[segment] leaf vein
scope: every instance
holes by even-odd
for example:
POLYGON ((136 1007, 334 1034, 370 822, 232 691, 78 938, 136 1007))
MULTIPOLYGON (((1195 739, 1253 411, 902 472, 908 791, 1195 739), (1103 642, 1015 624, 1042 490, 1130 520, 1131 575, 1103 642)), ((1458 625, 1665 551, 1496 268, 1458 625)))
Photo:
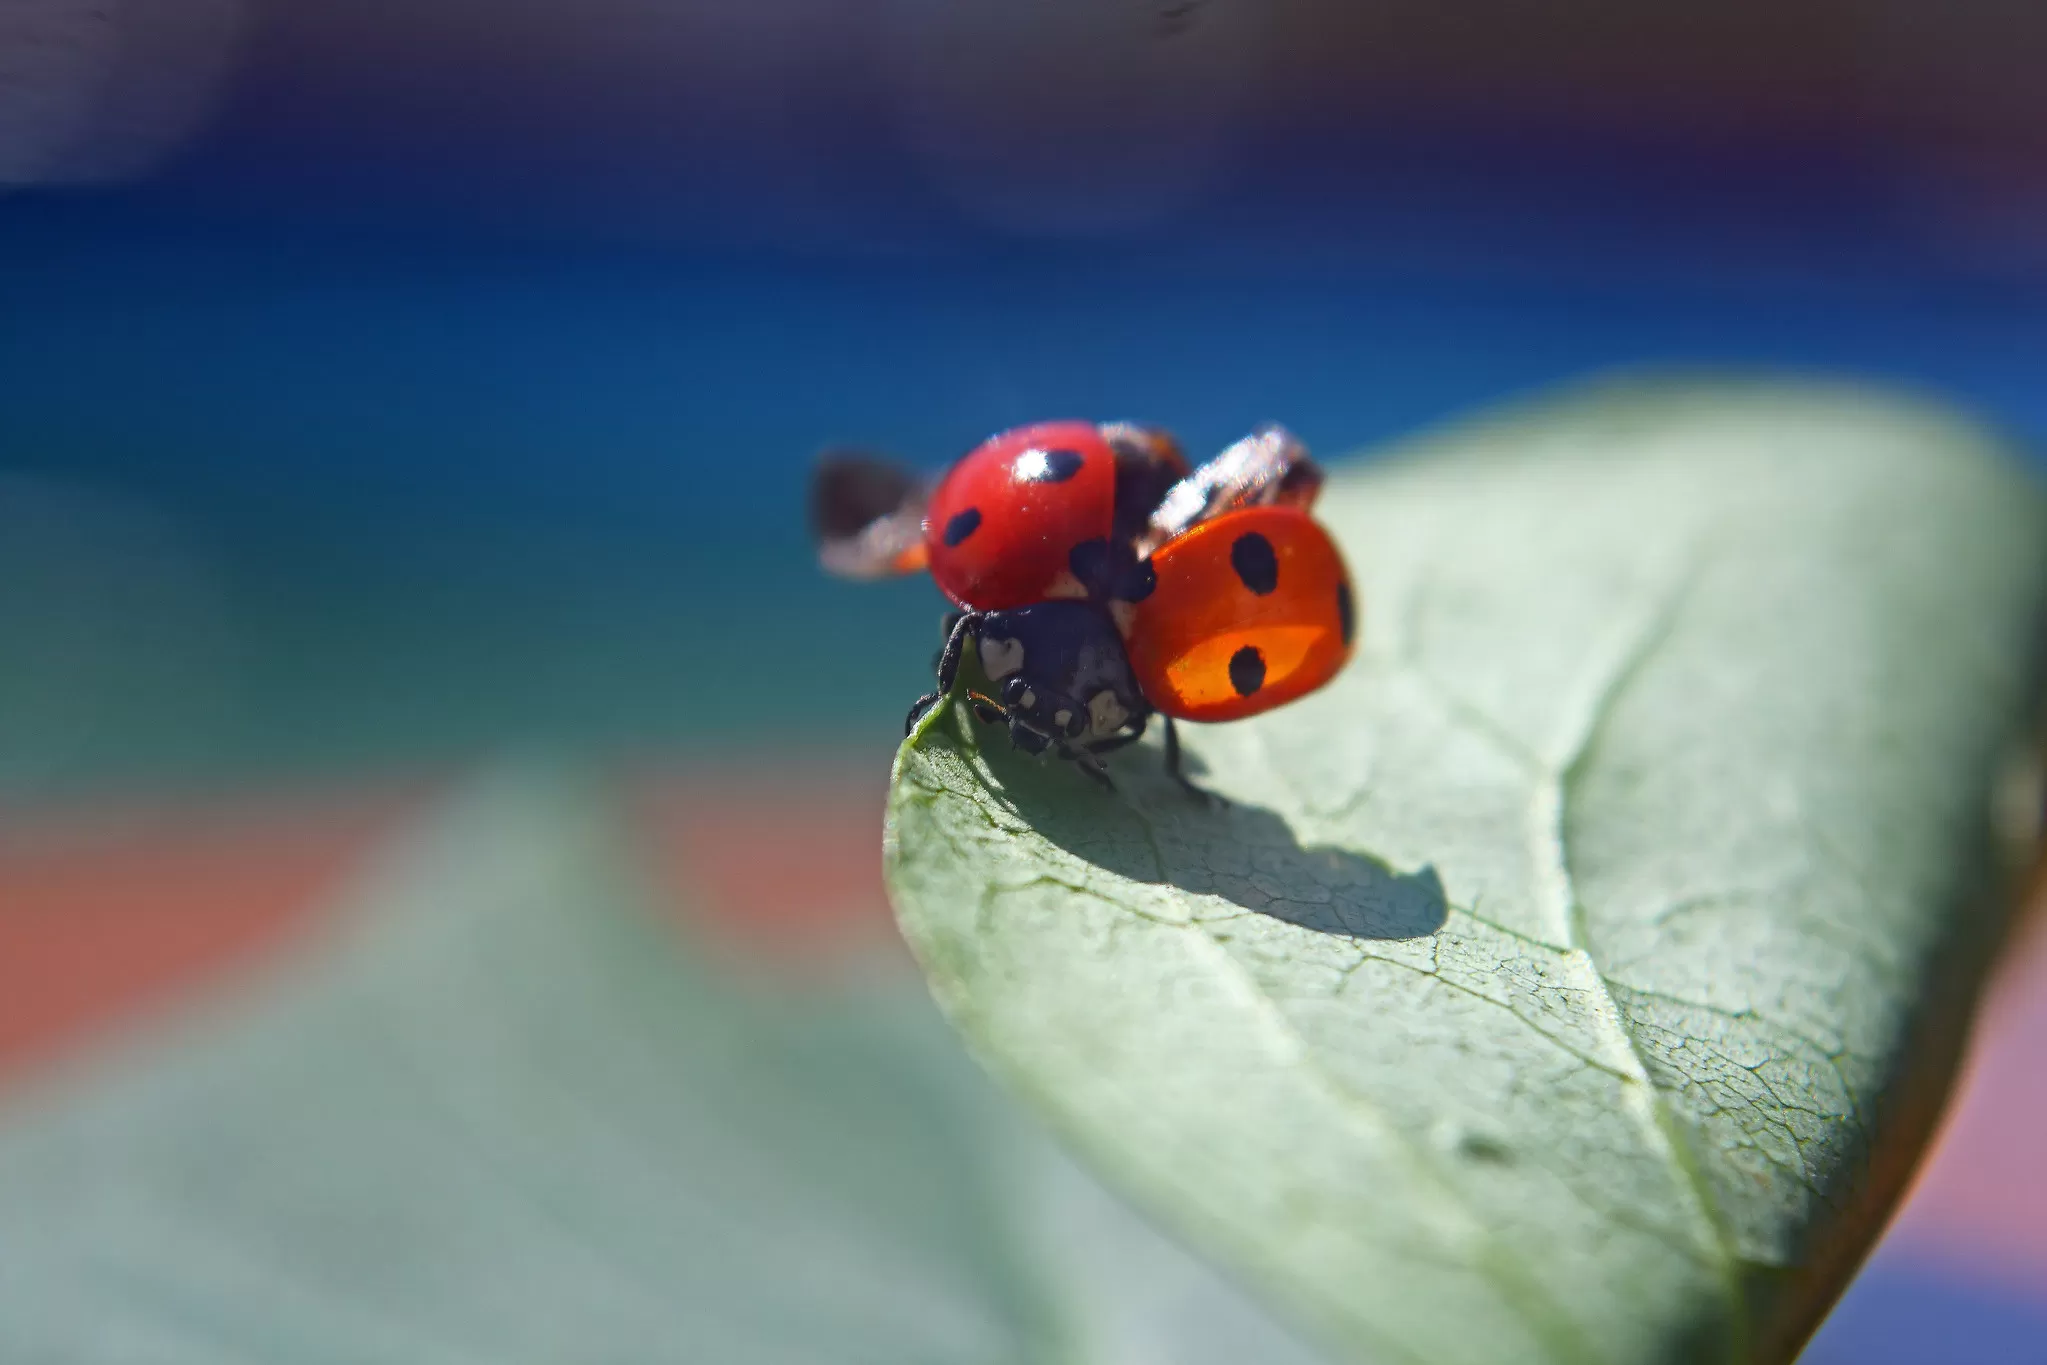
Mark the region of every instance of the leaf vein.
POLYGON ((1677 1116, 1652 1075, 1643 1046, 1592 951, 1586 911, 1577 891, 1565 832, 1571 797, 1596 753, 1600 734, 1623 696, 1675 630, 1683 610, 1707 565, 1705 557, 1696 546, 1685 567, 1655 601, 1592 689, 1567 758, 1537 794, 1538 807, 1553 820, 1542 841, 1568 944, 1582 956, 1604 999, 1603 1015, 1639 1071, 1637 1083, 1646 1108, 1635 1110, 1651 1139, 1663 1150, 1673 1175, 1692 1194, 1701 1229, 1716 1255, 1732 1331, 1739 1343, 1747 1334, 1747 1318, 1739 1275, 1740 1254, 1717 1201, 1677 1116))

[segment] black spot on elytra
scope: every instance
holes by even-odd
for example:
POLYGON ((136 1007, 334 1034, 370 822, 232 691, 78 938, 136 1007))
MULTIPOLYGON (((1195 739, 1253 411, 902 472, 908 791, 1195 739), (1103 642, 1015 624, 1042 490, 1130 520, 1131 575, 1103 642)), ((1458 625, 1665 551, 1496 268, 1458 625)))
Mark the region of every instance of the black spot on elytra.
POLYGON ((1083 468, 1084 456, 1066 448, 1032 453, 1042 455, 1042 461, 1024 481, 1038 483, 1062 483, 1074 477, 1083 468))
POLYGON ((1279 570, 1276 555, 1271 543, 1263 534, 1248 532, 1236 538, 1231 548, 1230 556, 1232 565, 1239 578, 1252 593, 1263 596, 1276 590, 1279 570))
POLYGON ((1349 646, 1353 640, 1355 626, 1354 605, 1350 584, 1346 581, 1340 581, 1337 590, 1337 607, 1342 644, 1349 646))
POLYGON ((1125 574, 1123 589, 1117 595, 1124 600, 1135 603, 1145 600, 1156 589, 1157 575, 1150 558, 1146 557, 1125 574))
POLYGON ((1068 553, 1068 567, 1092 599, 1138 602, 1147 598, 1156 587, 1156 574, 1149 559, 1138 560, 1129 545, 1119 541, 1114 543, 1099 537, 1077 543, 1068 553))
POLYGON ((1108 582, 1113 573, 1112 554, 1109 542, 1105 539, 1097 537, 1075 543, 1068 552, 1068 569, 1088 591, 1090 596, 1103 596, 1108 582))
POLYGON ((974 533, 980 526, 982 517, 977 507, 969 507, 951 517, 946 524, 943 535, 943 543, 948 547, 955 547, 974 533))
POLYGON ((1233 654, 1228 665, 1228 671, 1233 686, 1240 696, 1250 697, 1262 687, 1266 673, 1266 665, 1261 653, 1255 646, 1246 645, 1233 654))

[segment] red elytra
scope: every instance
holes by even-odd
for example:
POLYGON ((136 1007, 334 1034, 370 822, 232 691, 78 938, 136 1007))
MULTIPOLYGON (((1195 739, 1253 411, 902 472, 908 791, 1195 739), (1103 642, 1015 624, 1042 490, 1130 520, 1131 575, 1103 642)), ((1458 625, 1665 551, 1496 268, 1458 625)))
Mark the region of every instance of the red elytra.
POLYGON ((992 437, 959 461, 934 490, 925 512, 924 537, 931 572, 939 588, 958 605, 977 610, 1006 610, 1050 598, 1085 595, 1068 564, 1074 546, 1110 536, 1114 525, 1117 477, 1116 456, 1096 424, 1080 421, 1058 421, 1020 427, 992 437))
POLYGON ((1154 592, 1135 607, 1126 636, 1127 654, 1138 684, 1149 703, 1166 716, 1197 722, 1233 721, 1283 705, 1325 685, 1346 665, 1354 650, 1357 605, 1347 569, 1329 534, 1307 513, 1291 506, 1266 506, 1231 512, 1195 526, 1164 544, 1151 558, 1158 579, 1154 592))

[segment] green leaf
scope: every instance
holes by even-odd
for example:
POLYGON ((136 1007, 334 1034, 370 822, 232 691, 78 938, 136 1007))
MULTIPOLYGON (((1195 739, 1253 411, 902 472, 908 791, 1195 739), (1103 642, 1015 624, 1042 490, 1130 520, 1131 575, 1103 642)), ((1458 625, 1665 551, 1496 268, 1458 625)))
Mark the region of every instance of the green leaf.
POLYGON ((1207 1268, 1143 1225, 1043 1140, 963 1058, 913 974, 891 958, 845 980, 779 984, 690 953, 655 923, 599 795, 577 783, 528 775, 488 784, 458 803, 354 893, 340 932, 247 997, 215 1004, 162 1037, 47 1086, 0 1117, 0 1358, 8 1361, 459 1365, 666 1361, 753 1365, 1142 1361, 1311 1365, 1314 1358, 1207 1268))
POLYGON ((939 1003, 978 1051, 1114 1180, 1360 1362, 1786 1361, 1825 1312, 1896 1198, 1942 1099, 1972 995, 2006 920, 1989 793, 2038 692, 2034 652, 2047 594, 2047 521, 2039 494, 1993 440, 1945 413, 1849 388, 1619 386, 1461 429, 1332 478, 1321 509, 1351 563, 1364 603, 1361 657, 1323 693, 1248 723, 1189 729, 1188 747, 1228 806, 1204 811, 1169 786, 1149 746, 1112 762, 1118 795, 992 743, 958 704, 937 708, 900 752, 886 848, 892 895, 939 1003))

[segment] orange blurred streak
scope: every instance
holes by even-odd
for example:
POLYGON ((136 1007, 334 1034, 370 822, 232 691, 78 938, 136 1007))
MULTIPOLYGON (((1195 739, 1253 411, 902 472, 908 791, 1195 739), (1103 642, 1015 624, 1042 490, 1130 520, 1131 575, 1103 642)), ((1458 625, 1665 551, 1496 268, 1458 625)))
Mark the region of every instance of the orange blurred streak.
POLYGON ((844 951, 896 941, 882 879, 880 856, 888 770, 878 763, 835 767, 789 764, 730 771, 707 770, 647 777, 628 784, 633 825, 644 843, 658 886, 671 897, 668 907, 684 925, 733 946, 781 963, 814 962, 844 951))
POLYGON ((2012 945, 1979 1020, 1953 1102, 1916 1180, 1887 1235, 1902 1250, 1916 1252, 1991 1277, 2031 1295, 2047 1294, 2047 915, 2033 912, 2021 938, 2012 945))
MULTIPOLYGON (((338 908, 348 881, 364 861, 429 805, 429 790, 413 787, 280 802, 223 801, 112 813, 8 814, 10 827, 0 831, 0 1087, 174 1003, 186 992, 214 987, 262 965, 338 908)), ((886 771, 878 766, 817 769, 794 766, 665 775, 626 784, 631 823, 676 924, 774 964, 818 963, 847 951, 895 941, 879 867, 886 771)))
POLYGON ((0 835, 0 1085, 168 1002, 184 991, 245 971, 300 935, 337 899, 329 893, 418 805, 418 792, 385 791, 257 804, 241 801, 128 812, 14 817, 0 835))

